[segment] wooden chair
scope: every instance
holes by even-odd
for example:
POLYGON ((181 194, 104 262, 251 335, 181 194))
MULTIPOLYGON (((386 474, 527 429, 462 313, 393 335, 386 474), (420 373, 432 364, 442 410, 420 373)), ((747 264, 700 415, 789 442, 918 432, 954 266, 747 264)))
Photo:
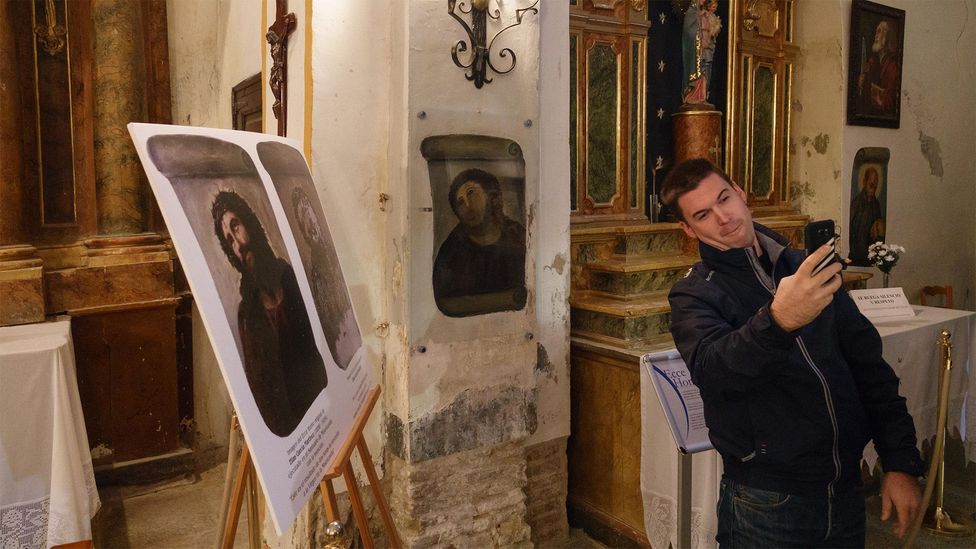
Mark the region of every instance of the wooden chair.
POLYGON ((924 306, 927 305, 926 300, 926 296, 932 296, 943 295, 943 308, 953 308, 952 286, 926 286, 921 289, 920 296, 920 304, 924 306))

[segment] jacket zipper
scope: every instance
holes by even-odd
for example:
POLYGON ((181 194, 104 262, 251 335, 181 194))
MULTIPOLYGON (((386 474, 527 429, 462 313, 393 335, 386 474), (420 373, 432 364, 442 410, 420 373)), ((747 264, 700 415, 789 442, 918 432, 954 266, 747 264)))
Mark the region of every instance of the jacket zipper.
POLYGON ((832 453, 835 469, 835 476, 828 485, 827 490, 828 500, 828 517, 825 538, 829 537, 832 530, 832 506, 835 484, 839 480, 841 471, 841 465, 839 457, 839 443, 838 424, 831 394, 825 378, 820 370, 816 366, 811 357, 801 337, 797 336, 797 342, 805 359, 816 374, 820 380, 824 391, 824 395, 832 425, 833 433, 833 444, 832 453))
MULTIPOLYGON (((821 383, 833 431, 833 438, 832 457, 835 468, 835 476, 828 485, 828 497, 832 499, 836 482, 840 479, 841 465, 839 455, 839 434, 838 423, 831 393, 825 377, 813 361, 801 337, 797 336, 796 341, 806 361, 821 383)), ((774 297, 776 292, 775 279, 775 264, 773 268, 773 276, 767 276, 756 258, 747 251, 747 256, 755 274, 761 285, 774 297)))
POLYGON ((834 493, 834 485, 839 480, 840 476, 841 465, 839 457, 839 444, 838 423, 830 390, 825 378, 822 373, 813 361, 802 339, 799 335, 797 339, 798 344, 805 359, 816 374, 820 380, 824 391, 824 395, 832 425, 833 433, 833 457, 835 468, 835 477, 828 485, 828 496, 833 497, 834 493))
MULTIPOLYGON (((748 250, 746 252, 750 264, 759 282, 771 295, 775 296, 776 289, 775 284, 775 280, 772 276, 767 276, 761 265, 758 264, 758 259, 754 257, 753 253, 748 250)), ((775 265, 773 268, 773 274, 775 270, 775 265)))

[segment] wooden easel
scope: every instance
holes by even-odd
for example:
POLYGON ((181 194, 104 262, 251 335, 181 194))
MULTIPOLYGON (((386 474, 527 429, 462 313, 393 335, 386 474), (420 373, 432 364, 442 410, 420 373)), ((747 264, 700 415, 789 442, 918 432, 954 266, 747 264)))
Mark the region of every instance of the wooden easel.
MULTIPOLYGON (((379 397, 380 388, 377 384, 368 394, 362 410, 356 418, 349 436, 340 448, 331 468, 325 474, 320 484, 327 522, 340 521, 336 496, 332 481, 340 476, 344 478, 349 495, 356 524, 366 549, 372 549, 373 543, 359 486, 356 480, 351 461, 352 451, 357 448, 375 500, 381 515, 391 547, 400 549, 402 545, 397 533, 390 510, 382 491, 363 433, 364 427, 379 397)), ((240 463, 237 472, 230 502, 230 511, 225 520, 222 549, 232 549, 245 491, 245 486, 250 478, 249 521, 256 521, 256 505, 250 501, 256 499, 257 481, 246 440, 242 447, 240 463)))

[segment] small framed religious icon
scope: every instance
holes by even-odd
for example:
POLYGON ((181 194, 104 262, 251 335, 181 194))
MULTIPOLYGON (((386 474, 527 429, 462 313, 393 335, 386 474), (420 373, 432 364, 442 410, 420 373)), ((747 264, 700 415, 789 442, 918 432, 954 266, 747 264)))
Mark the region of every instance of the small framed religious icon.
POLYGON ((853 0, 851 11, 851 35, 849 67, 847 114, 847 124, 891 128, 898 128, 900 124, 901 84, 902 77, 905 21, 905 11, 864 0, 853 0))

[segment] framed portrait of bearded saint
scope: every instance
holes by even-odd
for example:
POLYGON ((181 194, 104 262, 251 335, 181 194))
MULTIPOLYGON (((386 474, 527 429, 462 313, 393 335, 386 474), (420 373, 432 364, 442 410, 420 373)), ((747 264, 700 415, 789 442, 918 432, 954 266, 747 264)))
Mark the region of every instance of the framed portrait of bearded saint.
POLYGON ((850 46, 847 115, 847 124, 893 128, 899 128, 900 122, 901 83, 902 79, 905 24, 905 11, 864 0, 853 0, 851 9, 850 46))

